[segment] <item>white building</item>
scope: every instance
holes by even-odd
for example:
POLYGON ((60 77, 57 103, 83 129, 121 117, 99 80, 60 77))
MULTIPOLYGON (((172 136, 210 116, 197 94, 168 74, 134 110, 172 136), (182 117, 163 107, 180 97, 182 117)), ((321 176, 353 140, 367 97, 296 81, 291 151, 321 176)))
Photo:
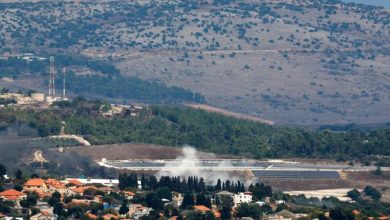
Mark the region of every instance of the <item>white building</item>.
POLYGON ((245 193, 240 192, 240 193, 234 195, 233 198, 234 203, 236 206, 242 203, 248 203, 252 202, 252 193, 250 192, 243 192, 245 193))

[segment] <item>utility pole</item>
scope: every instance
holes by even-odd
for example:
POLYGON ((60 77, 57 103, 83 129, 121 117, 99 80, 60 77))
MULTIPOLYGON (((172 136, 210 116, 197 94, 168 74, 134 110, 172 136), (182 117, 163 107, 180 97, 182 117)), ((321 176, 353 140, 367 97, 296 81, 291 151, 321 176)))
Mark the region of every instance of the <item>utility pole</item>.
POLYGON ((66 69, 65 66, 62 70, 63 78, 63 90, 62 99, 65 100, 66 98, 66 80, 65 82, 66 74, 66 69))

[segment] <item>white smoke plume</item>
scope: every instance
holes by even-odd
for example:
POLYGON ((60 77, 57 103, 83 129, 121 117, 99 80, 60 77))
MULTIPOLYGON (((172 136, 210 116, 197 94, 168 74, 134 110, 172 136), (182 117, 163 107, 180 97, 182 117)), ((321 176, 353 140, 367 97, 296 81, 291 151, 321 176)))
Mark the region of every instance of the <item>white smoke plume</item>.
MULTIPOLYGON (((200 155, 198 151, 194 148, 189 146, 184 146, 182 149, 182 156, 177 159, 177 163, 175 163, 175 167, 172 167, 172 164, 166 164, 164 168, 156 176, 179 176, 185 178, 189 176, 203 177, 206 183, 212 185, 216 184, 218 179, 220 179, 223 181, 228 180, 236 182, 238 180, 244 183, 248 181, 242 178, 246 175, 239 176, 232 172, 228 172, 223 170, 205 170, 200 160, 200 155)), ((232 166, 230 161, 223 160, 218 163, 216 167, 221 168, 225 167, 232 166)), ((206 155, 202 155, 202 159, 209 159, 211 160, 216 158, 216 156, 212 154, 208 154, 206 155)))

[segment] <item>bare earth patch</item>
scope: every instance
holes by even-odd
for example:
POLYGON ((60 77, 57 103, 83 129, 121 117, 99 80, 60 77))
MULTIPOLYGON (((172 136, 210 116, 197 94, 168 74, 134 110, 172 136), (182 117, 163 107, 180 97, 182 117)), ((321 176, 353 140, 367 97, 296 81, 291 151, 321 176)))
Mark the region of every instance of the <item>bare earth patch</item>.
MULTIPOLYGON (((175 159, 182 156, 182 149, 178 147, 170 147, 157 145, 145 144, 140 144, 128 143, 126 144, 115 144, 107 145, 87 146, 66 148, 65 151, 77 152, 82 155, 90 157, 94 160, 100 160, 103 158, 110 160, 119 160, 142 159, 175 159)), ((215 154, 200 152, 198 150, 199 158, 215 158, 215 154)))
POLYGON ((267 124, 273 125, 275 123, 272 121, 268 120, 253 116, 240 113, 238 113, 222 109, 214 107, 209 105, 203 104, 196 104, 190 103, 192 104, 186 104, 186 106, 197 109, 205 110, 206 111, 220 114, 240 119, 248 120, 252 121, 261 122, 267 124))
POLYGON ((66 149, 66 151, 72 151, 77 152, 82 155, 88 156, 95 160, 100 160, 103 158, 114 160, 137 159, 173 159, 181 155, 181 149, 179 148, 167 147, 154 145, 138 144, 112 144, 114 145, 109 145, 87 146, 83 147, 71 148, 66 149))

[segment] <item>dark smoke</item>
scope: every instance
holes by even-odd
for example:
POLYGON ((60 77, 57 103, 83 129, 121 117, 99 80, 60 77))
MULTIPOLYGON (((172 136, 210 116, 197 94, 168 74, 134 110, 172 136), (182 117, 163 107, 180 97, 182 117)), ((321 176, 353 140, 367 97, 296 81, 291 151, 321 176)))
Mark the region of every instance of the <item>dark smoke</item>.
POLYGON ((32 150, 29 144, 29 139, 36 136, 37 132, 33 129, 27 126, 22 125, 20 126, 12 126, 0 132, 0 163, 6 165, 9 171, 14 171, 23 165, 25 159, 32 154, 32 150))
POLYGON ((91 159, 85 156, 83 156, 75 152, 66 152, 60 153, 56 151, 45 151, 44 154, 49 161, 53 161, 58 164, 57 175, 63 175, 75 177, 81 176, 81 175, 89 177, 110 178, 116 178, 117 176, 116 171, 112 169, 108 169, 100 166, 95 162, 91 159))
POLYGON ((116 177, 116 171, 101 167, 95 163, 92 159, 78 154, 74 152, 67 152, 61 153, 54 148, 50 148, 50 141, 46 140, 40 140, 37 131, 30 127, 25 125, 13 125, 0 132, 0 164, 6 165, 9 175, 13 175, 17 169, 21 169, 26 174, 30 174, 34 173, 36 167, 32 166, 33 153, 37 150, 41 150, 45 159, 49 161, 49 163, 42 166, 49 169, 48 175, 77 177, 82 175, 88 177, 99 177, 101 178, 116 177))

